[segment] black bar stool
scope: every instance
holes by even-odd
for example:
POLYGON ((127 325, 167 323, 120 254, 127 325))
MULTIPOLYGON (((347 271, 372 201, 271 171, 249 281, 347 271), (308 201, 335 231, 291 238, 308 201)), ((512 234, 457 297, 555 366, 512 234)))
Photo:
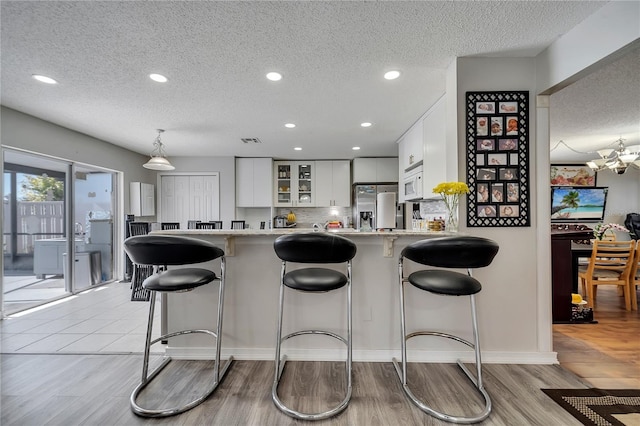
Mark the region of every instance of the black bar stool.
POLYGON ((196 224, 201 222, 201 220, 188 220, 187 223, 187 229, 196 229, 196 224))
POLYGON ((130 397, 130 405, 135 414, 145 417, 163 417, 178 414, 197 406, 213 393, 231 365, 234 357, 230 357, 221 369, 220 362, 225 274, 225 258, 223 250, 208 242, 188 237, 155 235, 129 237, 124 243, 124 249, 136 265, 152 265, 156 272, 144 281, 143 286, 151 295, 141 383, 135 388, 130 397), (150 347, 157 342, 181 335, 201 332, 216 338, 216 353, 213 382, 203 395, 183 406, 166 409, 148 409, 139 406, 136 401, 139 394, 161 371, 172 359, 166 356, 161 365, 148 374, 150 347), (216 331, 201 329, 172 332, 151 340, 156 294, 160 292, 172 293, 190 291, 197 287, 208 284, 216 280, 220 281, 219 287, 216 331), (185 265, 209 261, 220 258, 220 275, 207 269, 193 267, 167 270, 166 265, 185 265))
POLYGON ((278 237, 273 244, 276 255, 282 260, 275 365, 275 374, 272 390, 272 398, 276 407, 286 414, 294 418, 306 420, 319 420, 328 418, 342 412, 347 406, 350 400, 352 391, 352 323, 351 300, 352 294, 351 285, 352 281, 351 262, 356 253, 356 246, 352 241, 334 234, 316 232, 314 233, 295 233, 278 237), (281 344, 286 340, 299 335, 321 334, 337 339, 347 346, 346 375, 346 396, 340 404, 331 410, 313 414, 303 413, 286 407, 279 398, 277 392, 280 379, 286 363, 286 354, 281 359, 281 344), (347 338, 325 330, 299 330, 282 337, 282 329, 285 287, 302 292, 321 293, 339 289, 347 286, 347 338), (329 264, 346 263, 346 274, 337 270, 320 267, 298 269, 287 272, 287 262, 303 264, 329 264))
POLYGON ((400 302, 402 343, 401 348, 401 366, 395 357, 393 362, 404 391, 408 398, 423 411, 441 420, 456 423, 475 423, 486 419, 491 411, 491 400, 482 383, 481 366, 481 358, 475 299, 475 294, 481 291, 481 283, 472 277, 471 269, 489 266, 499 249, 498 244, 490 239, 468 236, 456 236, 421 240, 404 248, 399 258, 400 302), (474 377, 459 359, 457 363, 485 400, 483 411, 475 416, 469 417, 455 416, 439 412, 423 403, 412 393, 407 384, 407 352, 406 343, 410 338, 427 335, 451 339, 473 348, 475 353, 476 377, 474 377), (404 286, 407 282, 419 289, 440 295, 459 296, 470 296, 474 343, 454 335, 436 331, 418 331, 406 334, 404 286), (406 278, 403 272, 403 264, 405 259, 424 265, 442 268, 460 268, 467 269, 467 274, 441 269, 420 270, 412 273, 406 278))
POLYGON ((162 222, 161 225, 161 230, 173 230, 180 229, 180 223, 178 222, 162 222))
MULTIPOLYGON (((150 297, 149 291, 144 289, 142 286, 143 281, 153 273, 153 266, 137 265, 132 261, 132 270, 131 287, 132 291, 131 296, 131 301, 148 301, 150 297)), ((128 225, 129 236, 147 235, 150 230, 150 222, 129 222, 128 225)))
POLYGON ((231 223, 231 229, 245 229, 245 221, 243 220, 232 220, 231 223))
POLYGON ((219 229, 221 228, 218 228, 216 223, 214 222, 197 222, 195 225, 195 229, 205 229, 210 230, 219 229))

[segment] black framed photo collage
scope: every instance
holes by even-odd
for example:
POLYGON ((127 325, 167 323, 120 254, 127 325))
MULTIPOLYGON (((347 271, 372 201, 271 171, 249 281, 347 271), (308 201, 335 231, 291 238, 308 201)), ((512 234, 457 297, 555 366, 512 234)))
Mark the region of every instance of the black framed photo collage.
POLYGON ((478 227, 530 226, 529 184, 528 91, 521 92, 466 92, 467 148, 467 183, 470 190, 467 206, 467 227, 478 227))

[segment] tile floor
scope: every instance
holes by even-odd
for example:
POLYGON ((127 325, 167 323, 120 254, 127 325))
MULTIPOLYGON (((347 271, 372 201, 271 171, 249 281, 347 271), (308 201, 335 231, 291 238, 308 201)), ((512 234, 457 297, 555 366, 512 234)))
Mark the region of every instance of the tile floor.
MULTIPOLYGON (((33 309, 10 315, 0 322, 0 353, 72 353, 76 354, 99 353, 138 353, 143 351, 148 313, 149 302, 131 301, 130 283, 113 282, 33 309)), ((156 308, 156 318, 154 330, 154 337, 160 336, 159 315, 160 309, 159 304, 156 308)), ((162 345, 155 345, 155 351, 163 351, 162 345)))
POLYGON ((5 314, 9 314, 23 310, 41 304, 46 301, 60 298, 66 295, 64 278, 61 276, 50 275, 43 279, 30 275, 23 276, 19 275, 14 276, 8 275, 3 275, 4 304, 5 314))

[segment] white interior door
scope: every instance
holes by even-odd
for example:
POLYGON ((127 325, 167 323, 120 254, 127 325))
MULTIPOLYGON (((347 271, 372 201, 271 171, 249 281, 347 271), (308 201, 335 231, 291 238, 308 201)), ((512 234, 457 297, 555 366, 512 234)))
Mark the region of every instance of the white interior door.
POLYGON ((160 222, 180 222, 181 229, 187 229, 187 221, 192 220, 208 221, 219 220, 220 213, 219 172, 204 174, 165 174, 160 176, 160 222))

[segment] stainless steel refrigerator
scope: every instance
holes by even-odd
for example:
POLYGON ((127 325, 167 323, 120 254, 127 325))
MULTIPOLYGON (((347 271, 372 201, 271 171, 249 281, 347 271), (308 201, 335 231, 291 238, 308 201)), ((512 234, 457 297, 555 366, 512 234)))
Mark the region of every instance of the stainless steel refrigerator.
MULTIPOLYGON (((377 225, 376 221, 377 215, 377 196, 379 193, 392 192, 396 193, 396 200, 397 198, 398 188, 397 184, 390 185, 386 184, 380 185, 364 185, 358 184, 353 186, 352 197, 353 215, 352 222, 356 230, 373 230, 377 229, 377 225)), ((395 228, 400 229, 404 229, 404 204, 400 204, 396 203, 396 224, 395 228)))

